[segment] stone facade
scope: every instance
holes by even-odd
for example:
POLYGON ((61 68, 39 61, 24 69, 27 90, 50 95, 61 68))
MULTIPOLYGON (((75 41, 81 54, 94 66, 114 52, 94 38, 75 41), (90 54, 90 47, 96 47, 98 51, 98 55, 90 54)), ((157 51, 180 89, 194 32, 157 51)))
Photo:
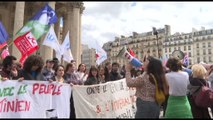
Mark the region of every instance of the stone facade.
POLYGON ((164 45, 164 51, 165 55, 170 56, 171 56, 173 50, 178 50, 178 49, 184 52, 188 53, 190 60, 189 58, 189 63, 192 64, 203 62, 212 64, 213 62, 212 52, 213 52, 211 48, 212 48, 213 44, 213 29, 207 29, 206 31, 204 27, 203 29, 199 30, 193 30, 192 32, 184 34, 176 34, 165 40, 164 45))
MULTIPOLYGON (((58 18, 63 17, 64 21, 63 34, 61 39, 59 21, 55 24, 54 25, 55 31, 60 43, 63 41, 68 30, 70 33, 70 39, 71 49, 72 53, 77 65, 81 63, 81 52, 82 54, 81 45, 81 17, 84 9, 83 2, 54 2, 52 1, 47 3, 55 10, 58 17, 58 18)), ((12 42, 17 36, 14 36, 17 31, 38 11, 44 6, 47 2, 0 2, 0 19, 5 27, 10 36, 8 43, 10 45, 9 50, 11 54, 15 56, 19 59, 21 56, 20 52, 17 49, 12 42)), ((44 59, 44 60, 48 59, 52 59, 55 55, 52 49, 48 47, 41 45, 43 41, 45 35, 43 35, 38 41, 40 48, 36 53, 41 55, 44 59)))
POLYGON ((133 32, 132 36, 124 37, 126 36, 121 35, 121 37, 115 37, 115 40, 112 42, 105 43, 103 47, 106 51, 108 56, 108 58, 105 62, 109 61, 110 62, 117 62, 121 64, 119 65, 124 65, 126 60, 121 57, 116 57, 119 52, 125 45, 133 50, 135 54, 138 59, 143 60, 143 58, 145 55, 146 54, 158 57, 158 48, 160 56, 162 56, 163 46, 163 42, 165 38, 165 36, 169 36, 170 34, 170 27, 169 25, 165 25, 165 27, 160 29, 157 29, 158 33, 158 39, 157 39, 156 35, 154 35, 152 31, 150 31, 143 33, 138 34, 140 33, 133 32), (156 41, 158 40, 158 42, 156 41))
POLYGON ((89 49, 88 45, 82 45, 83 50, 82 55, 82 63, 84 63, 87 67, 88 71, 89 69, 92 65, 96 65, 96 58, 95 53, 96 55, 95 49, 91 48, 93 49, 89 49))
POLYGON ((160 58, 161 58, 165 56, 169 57, 172 56, 172 52, 175 50, 180 50, 189 55, 189 61, 190 65, 193 64, 203 62, 201 61, 208 63, 213 63, 213 59, 212 55, 213 51, 211 48, 213 45, 213 29, 210 29, 206 30, 202 26, 202 29, 198 31, 193 29, 192 32, 188 33, 176 33, 172 35, 171 34, 171 28, 168 24, 163 27, 165 28, 157 29, 158 33, 158 46, 157 43, 157 38, 155 34, 154 36, 152 31, 151 31, 139 34, 140 33, 133 32, 132 36, 124 37, 126 36, 121 35, 121 37, 115 37, 115 40, 112 42, 105 43, 103 47, 107 52, 108 58, 106 61, 115 62, 117 62, 124 66, 126 60, 120 57, 116 57, 119 52, 125 45, 133 50, 137 58, 143 61, 144 54, 148 54, 157 57, 157 49, 159 46, 159 50, 160 58))

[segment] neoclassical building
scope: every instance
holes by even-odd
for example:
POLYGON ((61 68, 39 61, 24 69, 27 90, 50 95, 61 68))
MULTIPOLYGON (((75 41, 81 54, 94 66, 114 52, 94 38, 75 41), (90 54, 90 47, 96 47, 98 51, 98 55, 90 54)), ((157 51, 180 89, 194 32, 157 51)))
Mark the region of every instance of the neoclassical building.
POLYGON ((125 46, 130 48, 134 51, 135 55, 139 60, 143 60, 143 59, 146 54, 151 55, 157 57, 161 56, 162 56, 163 52, 163 43, 166 37, 171 35, 171 29, 169 25, 165 25, 164 28, 157 29, 158 33, 158 37, 155 35, 153 35, 153 31, 151 29, 153 28, 150 28, 150 31, 142 33, 133 32, 132 36, 128 36, 128 37, 121 35, 121 37, 115 37, 115 40, 112 42, 105 43, 103 47, 107 53, 107 55, 108 59, 104 62, 117 62, 121 65, 124 65, 126 60, 127 59, 123 59, 123 57, 117 57, 118 54, 121 49, 125 46), (159 56, 158 55, 158 49, 159 51, 159 56))
MULTIPOLYGON (((83 11, 86 8, 83 6, 83 2, 66 2, 53 1, 49 2, 0 2, 0 19, 5 27, 10 36, 8 43, 9 44, 15 39, 14 35, 29 19, 47 3, 55 10, 58 17, 58 18, 63 17, 63 28, 60 27, 60 19, 58 19, 58 21, 54 26, 56 34, 57 38, 58 36, 59 43, 62 43, 64 39, 67 32, 68 30, 70 33, 70 39, 71 49, 72 53, 77 65, 81 63, 81 55, 82 51, 81 44, 81 19, 83 11)), ((40 47, 39 50, 33 54, 38 54, 42 56, 44 60, 48 59, 52 59, 55 55, 53 50, 49 47, 42 45, 41 45, 44 39, 45 35, 44 35, 38 40, 37 41, 40 47)), ((13 43, 9 47, 9 49, 10 53, 18 58, 18 59, 22 57, 19 51, 13 43)))
POLYGON ((171 56, 173 51, 176 50, 180 50, 184 52, 188 53, 189 57, 189 63, 192 64, 203 62, 211 64, 213 63, 213 58, 212 54, 213 52, 212 48, 213 44, 213 29, 205 29, 203 26, 201 30, 197 30, 193 29, 192 32, 188 33, 176 34, 173 35, 168 37, 168 39, 165 39, 164 46, 164 51, 165 55, 170 56, 171 56))
POLYGON ((122 35, 121 37, 115 37, 115 40, 104 44, 103 49, 105 49, 106 50, 108 59, 104 62, 110 61, 111 62, 117 62, 121 64, 122 65, 124 65, 126 60, 121 57, 117 57, 118 54, 121 49, 125 46, 129 47, 130 48, 135 52, 135 55, 139 60, 143 60, 143 56, 147 54, 157 57, 157 50, 159 47, 159 53, 162 59, 163 56, 167 56, 167 58, 171 57, 174 50, 180 50, 185 53, 188 53, 189 59, 189 64, 191 65, 197 63, 203 62, 211 64, 213 64, 213 55, 212 57, 213 52, 212 48, 213 44, 213 29, 206 29, 203 27, 199 30, 192 29, 192 32, 186 33, 176 33, 171 35, 171 26, 169 25, 165 25, 164 28, 157 29, 158 33, 158 46, 157 44, 157 40, 155 35, 153 35, 152 31, 145 32, 143 33, 139 33, 133 32, 132 36, 130 36, 126 37, 122 35))

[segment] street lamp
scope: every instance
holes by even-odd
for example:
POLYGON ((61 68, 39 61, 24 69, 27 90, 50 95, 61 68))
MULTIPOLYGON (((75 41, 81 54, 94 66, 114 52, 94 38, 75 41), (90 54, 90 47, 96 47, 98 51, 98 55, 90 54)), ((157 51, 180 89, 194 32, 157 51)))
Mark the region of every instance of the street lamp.
POLYGON ((158 32, 154 26, 153 28, 153 34, 156 35, 157 43, 157 50, 158 56, 156 57, 160 58, 159 50, 158 39, 158 32))

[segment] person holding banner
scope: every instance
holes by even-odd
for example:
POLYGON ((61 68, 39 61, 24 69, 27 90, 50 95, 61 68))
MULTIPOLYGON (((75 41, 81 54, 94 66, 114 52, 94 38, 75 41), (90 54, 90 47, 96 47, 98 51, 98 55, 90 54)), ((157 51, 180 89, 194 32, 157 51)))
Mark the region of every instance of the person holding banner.
MULTIPOLYGON (((68 63, 66 66, 65 72, 64 79, 66 82, 67 83, 71 85, 71 86, 76 85, 83 85, 83 80, 80 79, 80 75, 79 77, 77 73, 76 75, 76 66, 72 63, 68 63)), ((70 118, 76 118, 74 104, 73 97, 74 97, 72 93, 71 94, 70 103, 70 107, 71 111, 70 114, 70 118)))
POLYGON ((105 74, 104 76, 105 73, 104 66, 100 65, 98 67, 99 75, 100 83, 105 83, 105 74))
POLYGON ((39 80, 43 81, 45 80, 42 74, 41 75, 41 71, 43 67, 44 63, 42 57, 41 57, 37 55, 32 55, 28 57, 25 61, 23 67, 23 71, 22 69, 21 74, 24 78, 24 80, 39 80))
POLYGON ((144 70, 143 74, 138 77, 134 78, 131 77, 131 73, 130 70, 131 70, 133 66, 129 63, 126 64, 126 78, 127 86, 130 87, 136 87, 136 92, 135 94, 137 98, 136 100, 136 104, 137 110, 135 116, 135 118, 159 118, 160 114, 160 107, 161 105, 157 103, 156 98, 155 100, 156 89, 159 89, 163 91, 165 95, 168 94, 168 85, 165 77, 165 73, 164 73, 162 64, 160 60, 150 56, 147 56, 144 62, 144 70), (158 84, 157 85, 156 87, 153 76, 155 77, 158 84), (152 74, 152 78, 151 76, 152 74))
POLYGON ((4 58, 2 65, 3 65, 2 72, 1 70, 0 74, 2 78, 2 80, 17 80, 17 79, 21 80, 23 79, 20 74, 20 70, 19 72, 17 69, 16 63, 15 63, 17 59, 13 56, 11 55, 6 57, 5 56, 5 60, 4 58))
POLYGON ((46 60, 46 65, 42 70, 42 74, 44 77, 46 81, 47 81, 54 76, 54 72, 55 72, 53 69, 54 61, 52 60, 46 60))
POLYGON ((86 81, 88 76, 86 66, 86 65, 82 63, 80 64, 79 65, 77 71, 78 77, 79 75, 81 80, 82 79, 84 83, 86 81))
POLYGON ((83 80, 81 80, 79 75, 77 74, 76 70, 76 66, 72 63, 68 63, 66 66, 64 78, 66 82, 67 83, 73 85, 83 85, 83 80))
POLYGON ((111 81, 110 78, 110 74, 112 66, 113 65, 109 62, 108 61, 105 65, 105 74, 104 72, 105 78, 105 82, 111 81))
POLYGON ((53 76, 50 80, 50 82, 55 81, 59 83, 65 83, 64 76, 64 66, 62 65, 58 65, 55 71, 55 73, 54 78, 53 76))
POLYGON ((58 58, 53 58, 52 62, 53 61, 54 62, 53 69, 54 71, 56 69, 59 64, 59 62, 58 58))
POLYGON ((112 69, 110 73, 110 81, 114 81, 122 79, 122 75, 120 74, 119 67, 119 63, 115 62, 113 63, 112 64, 112 69))
POLYGON ((95 66, 91 66, 88 77, 84 84, 85 85, 92 85, 99 84, 100 80, 98 74, 99 76, 99 71, 98 70, 95 66))
POLYGON ((23 66, 20 62, 16 62, 17 70, 20 71, 23 69, 23 66))

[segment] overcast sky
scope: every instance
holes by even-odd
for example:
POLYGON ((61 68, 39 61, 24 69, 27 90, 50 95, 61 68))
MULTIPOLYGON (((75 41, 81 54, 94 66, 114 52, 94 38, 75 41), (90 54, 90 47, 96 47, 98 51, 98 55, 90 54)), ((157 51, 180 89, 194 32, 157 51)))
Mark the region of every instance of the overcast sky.
POLYGON ((120 37, 121 35, 128 36, 132 35, 133 31, 140 33, 152 31, 152 27, 163 28, 165 24, 171 25, 171 30, 172 34, 176 32, 183 32, 187 33, 192 31, 192 27, 198 30, 203 26, 207 29, 213 28, 213 2, 84 2, 85 9, 82 16, 82 43, 90 46, 88 47, 93 47, 93 44, 96 39, 101 46, 105 43, 109 41, 114 41, 115 36, 120 37))

